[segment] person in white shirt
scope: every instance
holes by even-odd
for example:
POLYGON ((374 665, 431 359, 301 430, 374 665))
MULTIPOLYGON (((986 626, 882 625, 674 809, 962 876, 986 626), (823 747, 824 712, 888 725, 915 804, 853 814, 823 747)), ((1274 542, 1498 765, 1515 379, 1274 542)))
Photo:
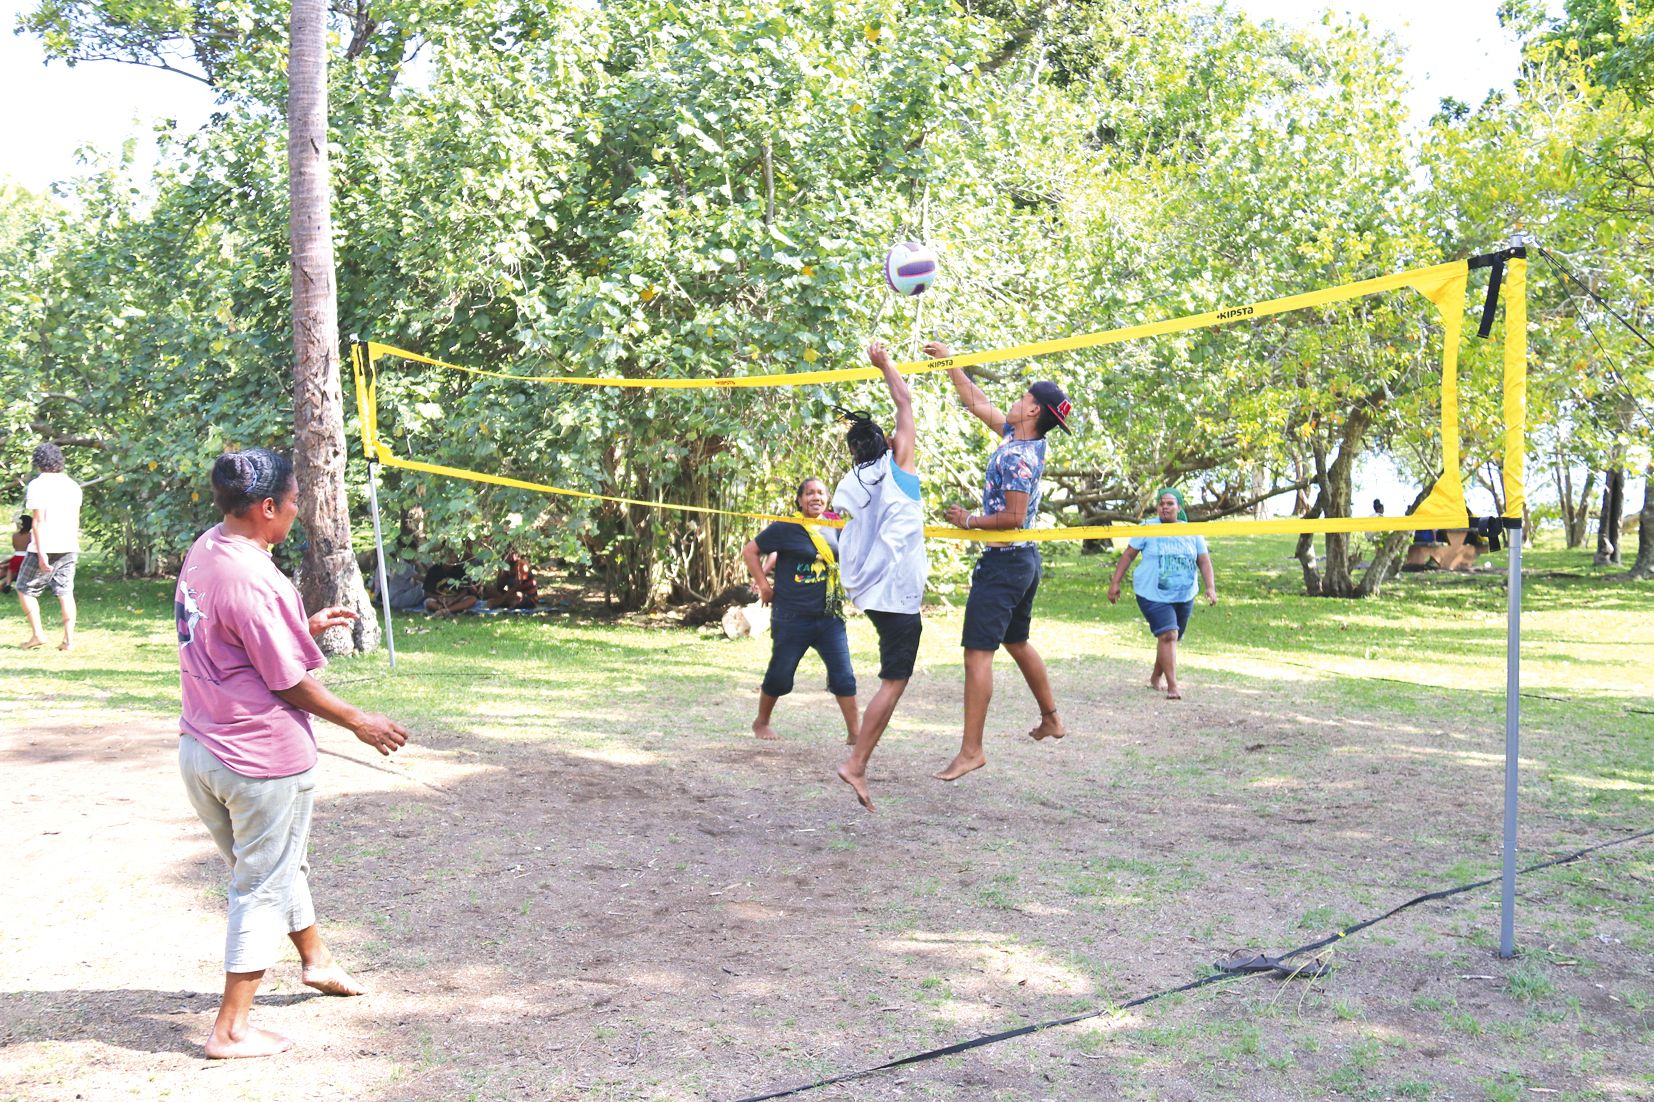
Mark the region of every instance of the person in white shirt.
POLYGON ((875 341, 868 349, 869 360, 882 371, 896 408, 895 432, 888 438, 866 412, 839 411, 851 424, 845 438, 855 464, 836 489, 832 507, 850 516, 839 537, 840 572, 846 594, 874 625, 880 641, 880 687, 864 711, 853 751, 837 771, 867 810, 874 810, 865 780, 868 761, 913 673, 922 630, 920 610, 928 571, 919 480, 915 455, 916 432, 910 391, 885 348, 875 341))
POLYGON ((30 637, 19 645, 23 649, 35 649, 45 645, 39 602, 40 595, 50 590, 59 600, 64 634, 58 649, 66 651, 72 648, 76 617, 73 585, 80 533, 79 514, 83 498, 80 486, 64 473, 65 459, 59 446, 45 442, 34 449, 32 461, 39 474, 25 488, 25 509, 32 519, 31 537, 15 587, 30 629, 30 637))

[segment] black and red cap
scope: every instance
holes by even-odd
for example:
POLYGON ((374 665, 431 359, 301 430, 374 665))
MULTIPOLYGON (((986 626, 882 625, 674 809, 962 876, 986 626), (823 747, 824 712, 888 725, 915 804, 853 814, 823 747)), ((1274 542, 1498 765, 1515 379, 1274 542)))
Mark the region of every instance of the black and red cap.
POLYGON ((1049 411, 1054 417, 1057 423, 1065 432, 1072 433, 1069 423, 1069 419, 1072 413, 1072 406, 1067 394, 1055 383, 1045 379, 1032 384, 1028 389, 1043 409, 1049 411))

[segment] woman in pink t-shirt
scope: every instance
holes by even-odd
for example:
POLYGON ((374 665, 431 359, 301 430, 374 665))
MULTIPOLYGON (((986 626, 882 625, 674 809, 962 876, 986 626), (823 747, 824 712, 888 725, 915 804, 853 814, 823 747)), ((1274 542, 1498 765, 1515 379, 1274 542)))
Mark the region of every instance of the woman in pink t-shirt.
POLYGON ((213 498, 224 519, 197 539, 180 570, 175 600, 182 690, 180 769, 189 798, 230 867, 224 997, 204 1052, 211 1058, 258 1057, 291 1049, 289 1038, 250 1026, 248 1018, 263 973, 279 957, 284 933, 300 953, 303 983, 329 995, 363 995, 364 989, 333 959, 318 931, 306 876, 317 750, 309 719, 314 714, 352 731, 361 741, 387 755, 404 744, 409 732, 383 715, 363 712, 335 696, 310 675, 325 662, 312 637, 357 618, 348 608, 330 607, 306 618, 298 592, 271 560, 270 548, 286 538, 297 513, 297 487, 290 461, 264 448, 220 456, 212 471, 213 498))

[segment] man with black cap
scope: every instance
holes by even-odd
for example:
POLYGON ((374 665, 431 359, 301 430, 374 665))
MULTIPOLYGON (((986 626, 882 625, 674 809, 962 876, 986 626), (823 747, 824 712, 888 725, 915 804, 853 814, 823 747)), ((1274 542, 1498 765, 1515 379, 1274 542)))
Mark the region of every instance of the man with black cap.
MULTIPOLYGON (((1042 573, 1037 543, 1026 541, 987 542, 973 572, 963 634, 965 676, 964 727, 960 752, 949 766, 934 776, 950 782, 984 765, 983 737, 992 688, 992 664, 995 651, 1003 644, 1019 667, 1038 705, 1041 719, 1028 733, 1035 739, 1062 738, 1067 732, 1058 715, 1045 663, 1029 641, 1032 609, 1042 573)), ((1046 457, 1046 434, 1054 427, 1068 432, 1072 406, 1062 389, 1051 381, 1035 381, 1006 412, 995 407, 961 368, 949 368, 949 374, 964 405, 1002 439, 986 466, 980 513, 973 514, 962 505, 951 505, 945 512, 950 525, 975 531, 1021 530, 1032 526, 1040 500, 1040 481, 1046 457)), ((933 341, 924 350, 932 358, 951 358, 949 348, 933 341)))

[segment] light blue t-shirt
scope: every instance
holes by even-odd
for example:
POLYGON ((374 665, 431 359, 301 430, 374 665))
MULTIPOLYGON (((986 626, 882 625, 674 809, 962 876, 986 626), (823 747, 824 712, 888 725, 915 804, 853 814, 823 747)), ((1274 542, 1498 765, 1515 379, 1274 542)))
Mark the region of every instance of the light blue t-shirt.
MULTIPOLYGON (((1129 546, 1139 552, 1140 558, 1133 571, 1132 580, 1135 595, 1140 598, 1167 603, 1181 603, 1194 600, 1199 590, 1197 557, 1208 554, 1206 542, 1202 536, 1169 536, 1135 537, 1129 540, 1129 546)), ((1158 517, 1143 522, 1147 524, 1160 524, 1158 517)))

